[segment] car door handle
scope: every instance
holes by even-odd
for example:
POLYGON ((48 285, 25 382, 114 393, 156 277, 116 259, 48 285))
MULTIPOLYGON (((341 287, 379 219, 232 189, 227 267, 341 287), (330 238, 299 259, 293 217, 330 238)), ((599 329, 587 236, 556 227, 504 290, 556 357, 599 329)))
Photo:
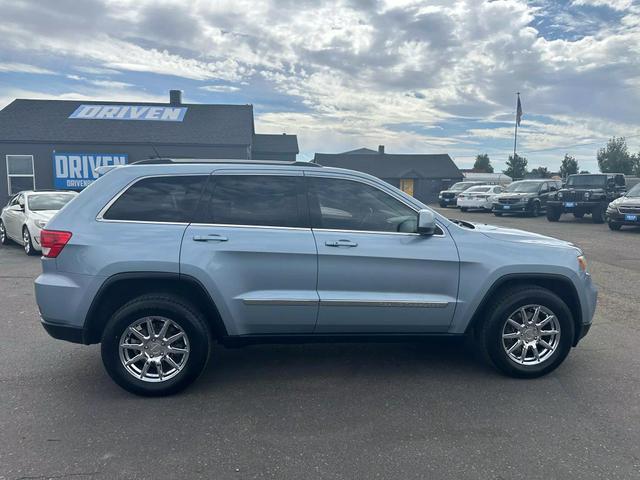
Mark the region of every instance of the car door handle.
POLYGON ((208 235, 197 235, 193 236, 193 241, 202 242, 208 242, 212 241, 219 242, 223 242, 228 241, 228 238, 224 236, 217 234, 210 234, 208 235))
POLYGON ((357 247, 358 244, 349 240, 345 239, 340 239, 342 240, 334 241, 329 241, 325 242, 325 245, 331 247, 357 247))

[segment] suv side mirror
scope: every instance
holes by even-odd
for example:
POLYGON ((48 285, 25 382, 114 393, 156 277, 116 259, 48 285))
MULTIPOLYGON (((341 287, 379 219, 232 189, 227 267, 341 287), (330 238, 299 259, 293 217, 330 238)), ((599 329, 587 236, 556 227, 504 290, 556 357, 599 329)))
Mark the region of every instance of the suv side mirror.
POLYGON ((421 209, 418 213, 417 232, 421 235, 433 235, 436 230, 435 215, 431 210, 425 209, 421 209))
POLYGON ((23 212, 24 210, 24 205, 22 204, 16 204, 9 207, 9 210, 15 211, 19 211, 23 212))

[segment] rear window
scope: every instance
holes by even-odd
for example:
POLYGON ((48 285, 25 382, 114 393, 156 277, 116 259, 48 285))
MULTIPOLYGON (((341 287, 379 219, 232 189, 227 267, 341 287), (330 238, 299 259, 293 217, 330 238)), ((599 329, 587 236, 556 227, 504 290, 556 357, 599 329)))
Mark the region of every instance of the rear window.
POLYGON ((190 221, 208 176, 163 176, 142 179, 131 186, 116 200, 103 216, 104 219, 113 220, 171 222, 189 223, 190 221))

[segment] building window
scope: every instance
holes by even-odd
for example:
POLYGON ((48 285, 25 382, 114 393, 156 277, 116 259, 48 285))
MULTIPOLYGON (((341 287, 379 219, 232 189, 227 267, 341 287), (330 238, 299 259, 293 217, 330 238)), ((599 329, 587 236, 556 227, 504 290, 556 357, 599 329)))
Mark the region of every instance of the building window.
POLYGON ((8 186, 8 194, 13 195, 24 190, 32 190, 35 188, 34 177, 33 155, 7 155, 6 159, 8 186))
POLYGON ((401 179, 400 182, 400 188, 401 190, 409 195, 414 196, 414 179, 401 179))

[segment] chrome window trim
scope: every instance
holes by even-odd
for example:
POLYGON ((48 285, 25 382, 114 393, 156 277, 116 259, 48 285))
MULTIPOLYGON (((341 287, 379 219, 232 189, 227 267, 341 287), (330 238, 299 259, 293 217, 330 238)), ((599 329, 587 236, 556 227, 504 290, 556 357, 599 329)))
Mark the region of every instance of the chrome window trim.
POLYGON ((279 226, 261 225, 239 224, 226 224, 206 223, 202 223, 194 222, 189 224, 193 226, 208 227, 233 228, 248 228, 271 229, 289 230, 304 231, 311 231, 311 227, 293 227, 279 226))
POLYGON ((209 173, 169 173, 165 174, 155 174, 138 177, 132 180, 119 190, 111 199, 98 213, 95 220, 100 222, 121 223, 140 223, 163 224, 170 224, 187 225, 191 222, 175 222, 157 221, 135 220, 104 219, 104 215, 113 204, 131 187, 141 181, 150 178, 173 177, 200 176, 209 178, 211 174, 209 173))
POLYGON ((424 235, 414 232, 402 232, 380 231, 359 230, 339 229, 317 228, 311 229, 315 232, 330 233, 332 232, 347 233, 357 234, 360 233, 369 234, 392 235, 414 236, 419 237, 425 236, 426 237, 445 237, 444 231, 438 224, 438 228, 443 232, 442 234, 424 235))

